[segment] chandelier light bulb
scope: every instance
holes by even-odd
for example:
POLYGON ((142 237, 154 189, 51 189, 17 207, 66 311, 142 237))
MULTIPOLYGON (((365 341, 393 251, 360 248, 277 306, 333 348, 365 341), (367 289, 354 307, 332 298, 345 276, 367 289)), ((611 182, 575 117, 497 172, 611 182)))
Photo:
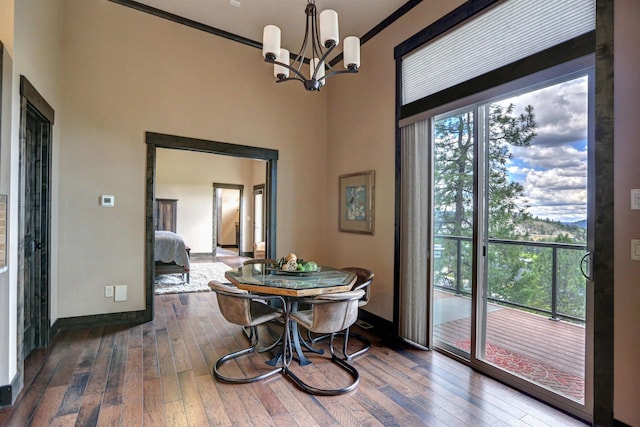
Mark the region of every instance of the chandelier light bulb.
MULTIPOLYGON (((287 67, 274 63, 274 76, 280 80, 285 79, 289 77, 289 70, 287 67)), ((276 59, 277 61, 282 63, 286 65, 290 65, 290 53, 287 49, 281 48, 280 51, 280 55, 276 59)))
POLYGON ((344 43, 344 47, 343 58, 344 66, 347 70, 353 68, 357 70, 360 65, 360 39, 354 36, 350 36, 345 38, 344 43))
POLYGON ((339 36, 338 15, 336 11, 328 9, 321 12, 319 16, 320 22, 320 36, 322 45, 326 48, 339 44, 339 36))
POLYGON ((264 27, 263 34, 263 57, 266 58, 275 59, 280 55, 281 33, 280 28, 274 25, 268 25, 264 27))

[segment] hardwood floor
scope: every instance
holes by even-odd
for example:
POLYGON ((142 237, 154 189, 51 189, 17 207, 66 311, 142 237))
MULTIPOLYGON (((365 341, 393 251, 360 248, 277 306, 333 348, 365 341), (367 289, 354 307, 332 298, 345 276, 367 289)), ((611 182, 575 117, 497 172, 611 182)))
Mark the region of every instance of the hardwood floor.
MULTIPOLYGON (((58 335, 49 348, 35 351, 26 363, 25 388, 14 408, 0 411, 0 425, 17 426, 77 425, 134 426, 242 426, 246 425, 303 426, 345 426, 364 425, 409 426, 427 425, 436 426, 575 426, 584 424, 540 402, 486 377, 437 352, 418 350, 370 335, 374 344, 370 351, 352 362, 361 374, 360 386, 356 391, 344 396, 320 397, 305 394, 280 374, 257 384, 235 385, 219 383, 211 376, 211 366, 222 355, 248 345, 240 328, 225 321, 218 311, 215 294, 211 292, 155 296, 155 321, 132 327, 109 327, 67 331, 58 335)), ((296 373, 318 385, 339 386, 343 379, 325 357, 312 355, 313 364, 304 368, 294 365, 296 373)), ((232 374, 251 374, 264 368, 263 361, 271 356, 266 353, 255 353, 230 366, 232 374)))

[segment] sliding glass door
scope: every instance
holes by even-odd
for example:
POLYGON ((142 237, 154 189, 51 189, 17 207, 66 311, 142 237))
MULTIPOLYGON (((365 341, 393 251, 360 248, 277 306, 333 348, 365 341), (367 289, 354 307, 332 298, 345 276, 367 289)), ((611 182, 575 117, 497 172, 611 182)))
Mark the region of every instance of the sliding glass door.
POLYGON ((534 394, 552 395, 583 408, 588 398, 586 349, 589 324, 588 303, 588 198, 590 126, 589 115, 590 70, 581 70, 515 90, 431 116, 432 178, 432 261, 431 276, 433 309, 432 320, 433 344, 503 378, 512 377, 517 384, 530 384, 534 394))

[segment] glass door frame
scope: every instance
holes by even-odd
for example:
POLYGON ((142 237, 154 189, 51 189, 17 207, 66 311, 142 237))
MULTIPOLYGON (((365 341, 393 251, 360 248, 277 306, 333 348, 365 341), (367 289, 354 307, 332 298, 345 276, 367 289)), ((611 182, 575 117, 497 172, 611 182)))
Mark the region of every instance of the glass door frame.
MULTIPOLYGON (((595 60, 594 55, 590 54, 578 59, 564 63, 490 90, 476 94, 422 113, 418 116, 429 119, 431 130, 429 143, 431 147, 431 181, 435 183, 434 174, 435 167, 433 152, 435 136, 433 130, 433 124, 437 116, 462 109, 472 111, 479 126, 474 126, 474 142, 473 221, 472 288, 470 330, 471 348, 466 356, 462 350, 436 346, 433 336, 433 309, 429 314, 431 329, 429 336, 429 346, 444 352, 461 361, 506 383, 514 386, 553 405, 586 419, 591 419, 593 404, 593 284, 589 280, 586 287, 586 295, 585 386, 584 404, 574 401, 507 372, 483 360, 486 340, 485 328, 486 322, 488 258, 485 253, 488 225, 485 202, 488 191, 485 178, 488 165, 482 162, 486 155, 479 156, 479 149, 488 150, 488 144, 480 143, 479 134, 488 131, 479 124, 484 124, 483 109, 479 106, 510 92, 533 90, 536 86, 549 86, 553 80, 562 81, 580 75, 589 75, 588 112, 589 117, 588 132, 588 187, 587 216, 588 220, 587 251, 593 252, 594 199, 593 184, 595 177, 594 167, 595 125, 595 60)), ((434 254, 435 216, 430 214, 430 253, 434 254)), ((434 286, 433 279, 433 262, 430 262, 429 289, 433 299, 434 286)), ((432 189, 431 212, 434 206, 434 192, 432 189)))

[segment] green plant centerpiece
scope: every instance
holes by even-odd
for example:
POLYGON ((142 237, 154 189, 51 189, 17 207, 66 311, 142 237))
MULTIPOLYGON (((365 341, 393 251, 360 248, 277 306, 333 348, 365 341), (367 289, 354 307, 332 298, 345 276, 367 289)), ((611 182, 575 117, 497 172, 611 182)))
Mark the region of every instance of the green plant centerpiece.
POLYGON ((293 253, 289 253, 288 255, 279 259, 277 263, 278 268, 284 271, 293 272, 313 272, 319 270, 318 265, 315 261, 306 261, 301 258, 299 258, 293 253))

